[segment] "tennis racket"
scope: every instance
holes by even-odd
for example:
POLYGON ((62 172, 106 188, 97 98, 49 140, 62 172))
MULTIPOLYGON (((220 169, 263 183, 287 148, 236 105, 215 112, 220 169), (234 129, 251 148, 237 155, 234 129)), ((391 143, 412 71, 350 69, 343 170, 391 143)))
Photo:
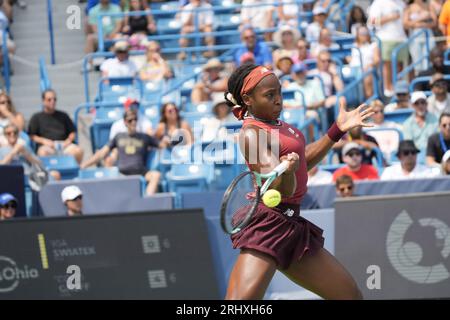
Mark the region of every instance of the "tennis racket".
POLYGON ((285 172, 288 166, 288 161, 283 161, 269 173, 263 174, 251 171, 247 171, 242 173, 233 180, 226 190, 221 205, 220 218, 222 229, 230 235, 238 232, 248 225, 260 202, 264 194, 269 188, 272 182, 278 177, 285 172), (266 179, 263 185, 262 179, 266 179))

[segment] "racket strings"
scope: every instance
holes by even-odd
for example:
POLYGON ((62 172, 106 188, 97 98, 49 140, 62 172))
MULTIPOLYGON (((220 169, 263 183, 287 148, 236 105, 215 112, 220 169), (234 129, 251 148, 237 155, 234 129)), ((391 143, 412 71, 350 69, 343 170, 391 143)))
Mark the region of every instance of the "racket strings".
POLYGON ((228 200, 227 205, 225 211, 225 217, 227 226, 232 230, 243 226, 247 218, 252 212, 251 212, 257 199, 256 192, 256 180, 253 174, 247 174, 240 178, 230 191, 228 200))

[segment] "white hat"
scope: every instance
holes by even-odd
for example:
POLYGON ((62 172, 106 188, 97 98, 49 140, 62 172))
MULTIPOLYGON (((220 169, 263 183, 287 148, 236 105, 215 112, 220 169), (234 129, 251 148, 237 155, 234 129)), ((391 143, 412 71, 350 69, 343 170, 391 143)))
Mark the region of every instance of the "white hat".
POLYGON ((61 194, 61 198, 63 203, 64 203, 67 201, 73 200, 82 194, 81 190, 76 186, 75 185, 71 185, 64 188, 61 194))
POLYGON ((313 10, 313 15, 327 14, 325 13, 327 13, 326 9, 319 5, 316 5, 313 10))
POLYGON ((450 150, 447 150, 443 156, 442 160, 442 164, 443 163, 447 162, 450 158, 450 150))
POLYGON ((410 100, 412 104, 413 104, 419 100, 422 99, 427 100, 427 98, 426 94, 422 91, 416 91, 412 93, 411 98, 410 100))
POLYGON ((281 48, 282 46, 282 34, 285 32, 291 32, 293 36, 293 42, 296 44, 301 37, 301 35, 298 29, 287 24, 285 24, 278 28, 278 30, 274 33, 273 37, 273 41, 277 46, 281 48))
POLYGON ((342 150, 342 155, 344 156, 348 154, 351 150, 356 149, 360 151, 361 151, 361 146, 358 144, 354 142, 349 142, 345 144, 342 150))

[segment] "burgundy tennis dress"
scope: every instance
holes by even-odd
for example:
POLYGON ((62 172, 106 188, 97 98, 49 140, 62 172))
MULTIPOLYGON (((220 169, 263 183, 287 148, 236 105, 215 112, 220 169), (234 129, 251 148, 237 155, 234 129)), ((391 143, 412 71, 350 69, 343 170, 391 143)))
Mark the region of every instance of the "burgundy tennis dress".
POLYGON ((307 190, 307 166, 305 156, 305 139, 301 131, 281 121, 276 125, 266 123, 250 118, 245 118, 243 127, 250 125, 256 126, 265 130, 270 133, 271 130, 279 130, 280 157, 296 151, 300 158, 300 164, 296 174, 297 187, 292 197, 283 197, 281 202, 277 207, 269 208, 260 203, 249 224, 242 230, 231 237, 234 249, 253 249, 272 256, 280 269, 287 269, 293 261, 301 259, 308 250, 311 255, 324 245, 323 230, 299 215, 300 211, 300 203, 307 190))

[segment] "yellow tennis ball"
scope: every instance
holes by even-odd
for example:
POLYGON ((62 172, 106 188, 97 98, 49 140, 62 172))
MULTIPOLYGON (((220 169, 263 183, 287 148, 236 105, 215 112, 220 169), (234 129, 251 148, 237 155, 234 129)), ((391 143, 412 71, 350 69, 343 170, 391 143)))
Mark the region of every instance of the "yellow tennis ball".
POLYGON ((271 190, 266 191, 263 196, 262 198, 263 202, 266 206, 270 208, 275 207, 281 202, 281 196, 280 192, 274 189, 269 189, 271 190))

